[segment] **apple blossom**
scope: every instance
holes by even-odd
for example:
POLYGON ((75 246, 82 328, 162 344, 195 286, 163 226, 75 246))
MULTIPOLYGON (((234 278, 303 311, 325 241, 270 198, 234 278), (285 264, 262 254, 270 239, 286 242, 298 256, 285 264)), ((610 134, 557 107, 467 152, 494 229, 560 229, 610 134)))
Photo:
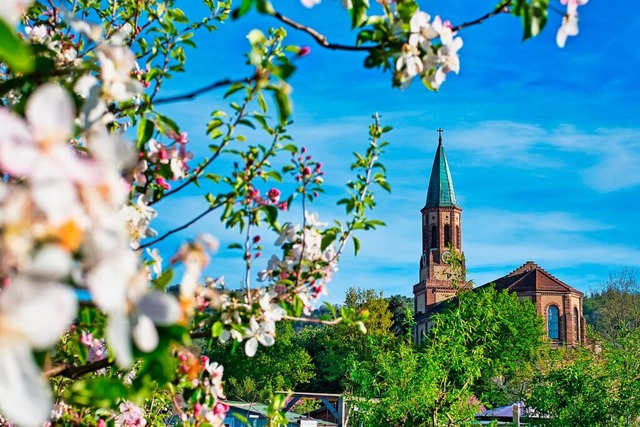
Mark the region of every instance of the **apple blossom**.
POLYGON ((312 8, 313 7, 321 2, 321 0, 300 0, 303 5, 308 8, 312 8))
POLYGON ((142 85, 136 80, 130 77, 136 63, 135 56, 131 50, 125 46, 102 43, 97 50, 96 55, 100 63, 101 69, 100 79, 103 81, 103 89, 107 96, 117 101, 125 101, 130 99, 142 91, 142 85))
POLYGON ((567 10, 562 19, 562 23, 557 32, 556 37, 556 42, 559 48, 564 48, 568 36, 575 36, 579 34, 578 21, 578 14, 577 10, 579 6, 586 4, 589 0, 561 0, 562 4, 567 6, 567 10))
POLYGON ((32 354, 32 349, 43 350, 54 344, 62 333, 69 327, 76 315, 77 305, 76 297, 72 290, 58 283, 50 281, 43 281, 23 275, 19 275, 11 279, 11 284, 0 291, 0 411, 18 424, 28 426, 36 426, 48 418, 53 403, 49 386, 42 376, 40 370, 32 354))
POLYGON ((249 327, 245 329, 245 338, 247 338, 245 345, 245 352, 247 356, 252 357, 255 355, 258 347, 258 343, 264 346, 272 346, 275 342, 275 323, 269 321, 265 321, 258 323, 254 317, 251 317, 249 323, 249 327))
POLYGON ((33 0, 3 0, 0 4, 0 19, 4 20, 7 23, 12 26, 17 24, 21 16, 33 2, 33 0))
POLYGON ((144 413, 142 409, 133 403, 128 401, 120 404, 119 408, 120 412, 115 418, 115 427, 143 427, 147 425, 147 421, 144 417, 144 413))
POLYGON ((410 27, 410 35, 408 41, 409 45, 417 48, 419 45, 424 51, 428 51, 430 46, 430 41, 438 37, 438 33, 429 22, 430 20, 430 15, 423 11, 418 10, 413 15, 409 23, 410 27))

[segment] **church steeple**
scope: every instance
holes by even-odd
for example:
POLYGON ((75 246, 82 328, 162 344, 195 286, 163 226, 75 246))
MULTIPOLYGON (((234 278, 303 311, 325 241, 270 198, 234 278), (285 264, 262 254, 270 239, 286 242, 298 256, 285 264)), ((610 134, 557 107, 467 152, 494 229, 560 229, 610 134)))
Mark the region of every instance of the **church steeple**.
POLYGON ((461 284, 453 282, 448 261, 452 251, 462 255, 462 210, 457 201, 452 178, 442 142, 442 129, 438 129, 438 143, 430 176, 426 204, 421 210, 422 220, 422 254, 420 259, 419 282, 414 288, 414 295, 416 303, 416 313, 423 312, 434 304, 455 295, 461 284))
POLYGON ((442 142, 442 129, 438 129, 439 135, 438 144, 431 172, 425 208, 444 207, 458 207, 452 178, 442 142))

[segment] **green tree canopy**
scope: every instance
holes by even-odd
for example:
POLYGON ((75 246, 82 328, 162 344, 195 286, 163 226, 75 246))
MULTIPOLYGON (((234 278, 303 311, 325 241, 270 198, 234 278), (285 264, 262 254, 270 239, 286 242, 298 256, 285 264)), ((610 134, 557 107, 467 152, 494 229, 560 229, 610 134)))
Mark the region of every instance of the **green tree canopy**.
POLYGON ((295 332, 290 322, 282 321, 277 324, 277 332, 278 339, 273 346, 261 349, 253 358, 247 357, 243 351, 232 345, 220 346, 213 346, 210 356, 225 366, 225 391, 228 399, 252 402, 267 402, 276 391, 296 389, 300 384, 308 383, 314 375, 311 357, 304 348, 296 344, 295 332))
POLYGON ((553 426, 584 426, 603 427, 640 426, 640 331, 636 330, 621 337, 616 345, 606 345, 598 352, 587 349, 574 350, 571 358, 558 361, 551 359, 548 369, 534 378, 530 393, 526 400, 528 406, 547 417, 538 421, 538 425, 553 426))
POLYGON ((511 385, 518 380, 521 371, 531 371, 531 365, 546 347, 542 320, 531 303, 505 291, 498 292, 491 286, 477 291, 461 291, 458 297, 443 305, 441 311, 432 317, 430 331, 420 347, 416 347, 405 338, 381 338, 370 341, 370 357, 366 359, 351 358, 347 381, 354 403, 358 408, 355 416, 367 426, 418 426, 462 425, 472 422, 481 404, 492 406, 514 400, 520 389, 511 385))

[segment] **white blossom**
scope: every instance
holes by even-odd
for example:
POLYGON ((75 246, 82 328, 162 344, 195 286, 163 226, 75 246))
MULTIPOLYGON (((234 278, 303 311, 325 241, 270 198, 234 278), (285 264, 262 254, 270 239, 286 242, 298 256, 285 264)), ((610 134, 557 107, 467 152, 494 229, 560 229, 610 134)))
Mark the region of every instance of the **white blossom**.
POLYGON ((43 350, 54 344, 62 333, 68 328, 76 315, 77 305, 76 297, 72 290, 58 283, 35 280, 21 274, 11 279, 11 284, 0 292, 0 412, 21 425, 28 426, 41 425, 43 421, 49 417, 53 402, 48 384, 42 375, 32 353, 32 349, 43 350))
POLYGON ((0 19, 3 19, 7 23, 12 26, 17 24, 21 16, 26 10, 33 2, 33 0, 2 0, 0 3, 0 19))
POLYGON ((103 90, 108 96, 116 101, 125 101, 130 99, 142 91, 142 87, 141 83, 131 77, 131 73, 134 68, 136 63, 135 56, 128 47, 119 45, 114 45, 103 43, 97 49, 96 55, 100 63, 101 69, 100 77, 103 83, 103 90))
POLYGON ((245 345, 245 352, 247 356, 252 357, 257 353, 258 343, 264 346, 272 346, 275 342, 275 323, 266 321, 259 323, 257 321, 254 317, 251 317, 248 328, 245 329, 245 338, 247 338, 245 345))
POLYGON ((321 3, 321 0, 300 0, 303 5, 308 8, 311 8, 320 3, 321 3))

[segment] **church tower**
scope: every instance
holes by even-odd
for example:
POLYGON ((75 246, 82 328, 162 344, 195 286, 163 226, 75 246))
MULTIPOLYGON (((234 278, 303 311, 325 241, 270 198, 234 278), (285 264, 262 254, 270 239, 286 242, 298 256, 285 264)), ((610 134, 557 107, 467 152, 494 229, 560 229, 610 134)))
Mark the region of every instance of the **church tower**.
POLYGON ((416 317, 427 312, 435 304, 454 296, 459 286, 464 285, 464 277, 461 283, 455 284, 447 262, 451 249, 462 255, 462 210, 457 202, 452 178, 442 142, 442 129, 438 129, 438 144, 431 172, 427 194, 426 205, 421 209, 422 221, 422 254, 420 260, 419 281, 413 288, 416 317))

